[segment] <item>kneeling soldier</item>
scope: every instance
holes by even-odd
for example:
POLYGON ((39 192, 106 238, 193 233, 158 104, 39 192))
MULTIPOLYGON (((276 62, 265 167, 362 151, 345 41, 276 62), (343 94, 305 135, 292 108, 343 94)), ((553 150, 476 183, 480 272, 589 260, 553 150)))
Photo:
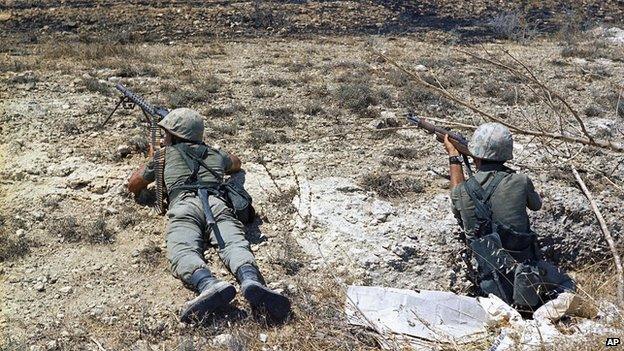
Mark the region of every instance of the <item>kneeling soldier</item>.
MULTIPOLYGON (((235 297, 236 291, 231 284, 216 279, 206 265, 203 254, 207 243, 218 247, 218 254, 222 261, 237 278, 244 296, 255 310, 266 311, 273 321, 283 321, 290 312, 290 303, 287 298, 267 288, 257 266, 244 232, 244 226, 237 218, 219 190, 225 174, 231 174, 241 169, 241 161, 237 157, 212 148, 203 143, 204 125, 202 116, 196 111, 185 108, 171 110, 158 124, 164 131, 164 166, 162 175, 168 196, 169 208, 167 212, 168 224, 166 237, 168 257, 173 275, 200 294, 186 303, 181 313, 181 321, 201 320, 205 316, 226 305, 235 297)), ((156 177, 155 167, 160 160, 152 159, 149 163, 133 173, 128 184, 128 190, 138 196, 156 177)))
POLYGON ((443 143, 450 157, 451 196, 453 212, 464 231, 469 251, 476 263, 476 277, 475 282, 480 293, 484 295, 491 293, 527 312, 533 310, 562 291, 573 291, 575 286, 572 280, 552 265, 540 259, 536 235, 531 229, 526 208, 536 211, 541 208, 542 202, 531 181, 526 175, 515 172, 504 165, 505 161, 512 159, 513 143, 511 132, 504 126, 497 123, 489 123, 479 126, 467 146, 474 159, 478 172, 467 180, 464 179, 461 160, 458 151, 446 137, 443 143))

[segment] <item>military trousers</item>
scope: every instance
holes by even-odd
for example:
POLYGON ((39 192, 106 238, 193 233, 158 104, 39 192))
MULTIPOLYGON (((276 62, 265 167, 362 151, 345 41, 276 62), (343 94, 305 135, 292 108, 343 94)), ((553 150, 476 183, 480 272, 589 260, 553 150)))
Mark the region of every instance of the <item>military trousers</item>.
POLYGON ((209 202, 216 224, 207 226, 202 203, 200 198, 192 192, 186 192, 179 195, 173 201, 167 213, 168 219, 168 224, 166 233, 167 255, 173 275, 188 284, 194 271, 200 268, 207 268, 203 253, 209 245, 216 247, 220 258, 234 275, 239 267, 245 264, 256 264, 248 242, 245 237, 244 225, 234 216, 233 210, 227 206, 223 200, 214 196, 209 196, 209 202))

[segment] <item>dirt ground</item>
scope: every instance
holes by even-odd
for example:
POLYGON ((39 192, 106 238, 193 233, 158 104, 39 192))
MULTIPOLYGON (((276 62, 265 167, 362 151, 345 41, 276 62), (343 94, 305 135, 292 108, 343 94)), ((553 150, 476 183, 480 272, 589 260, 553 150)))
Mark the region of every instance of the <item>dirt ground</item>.
MULTIPOLYGON (((241 2, 100 2, 98 7, 87 1, 6 1, 0 8, 3 46, 0 50, 0 304, 1 350, 297 350, 378 349, 372 334, 346 325, 343 311, 345 284, 356 284, 468 292, 468 286, 458 254, 461 248, 448 198, 447 159, 440 143, 420 130, 409 129, 404 116, 409 109, 423 116, 471 125, 483 123, 486 118, 416 83, 375 53, 379 51, 466 102, 523 130, 540 130, 584 139, 579 123, 562 103, 505 69, 466 54, 471 53, 530 71, 570 103, 594 139, 621 143, 624 129, 624 35, 618 39, 622 10, 620 1, 587 2, 584 17, 570 8, 561 22, 562 4, 498 7, 496 2, 355 2, 344 1, 241 2), (120 109, 105 126, 100 125, 118 101, 115 83, 121 83, 160 107, 194 107, 206 117, 206 141, 242 158, 246 183, 260 216, 248 230, 252 248, 268 283, 292 298, 294 313, 289 323, 274 327, 251 315, 247 304, 239 297, 230 310, 199 326, 179 324, 177 314, 182 304, 194 295, 170 275, 164 251, 165 218, 127 194, 125 184, 131 172, 146 162, 147 132, 140 111, 120 109), (516 18, 518 26, 501 26, 516 18)), ((615 301, 615 278, 609 250, 588 202, 571 174, 570 165, 577 167, 590 188, 622 253, 624 174, 621 151, 517 133, 511 167, 530 175, 544 200, 543 210, 530 214, 546 257, 567 268, 578 280, 584 298, 602 302, 615 301)), ((211 248, 205 254, 217 276, 235 282, 211 248)), ((577 335, 592 350, 597 342, 591 335, 577 335)), ((457 129, 469 137, 471 128, 457 129)))

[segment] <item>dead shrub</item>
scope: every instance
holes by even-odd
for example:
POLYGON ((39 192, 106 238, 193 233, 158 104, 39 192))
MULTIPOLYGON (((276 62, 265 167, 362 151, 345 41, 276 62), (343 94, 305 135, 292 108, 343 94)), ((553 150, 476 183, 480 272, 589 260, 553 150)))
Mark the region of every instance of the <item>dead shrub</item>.
POLYGON ((10 261, 15 260, 26 255, 30 252, 30 248, 33 243, 24 236, 26 235, 9 235, 8 230, 4 227, 0 227, 0 262, 10 261))
POLYGON ((48 233, 61 239, 62 242, 75 243, 84 241, 93 244, 106 244, 114 242, 114 233, 107 226, 106 218, 102 216, 83 226, 79 225, 77 219, 72 216, 55 218, 48 227, 48 233))
POLYGON ((385 173, 371 173, 364 176, 360 182, 361 186, 367 190, 376 192, 381 198, 393 198, 402 197, 410 193, 419 193, 425 191, 422 183, 419 179, 413 178, 401 178, 395 179, 391 174, 385 173))
POLYGON ((62 217, 51 220, 48 229, 48 233, 56 237, 60 238, 62 242, 69 242, 69 243, 81 241, 82 237, 81 229, 78 225, 76 218, 72 216, 62 217))
POLYGON ((212 123, 209 129, 211 133, 215 132, 222 135, 232 135, 232 136, 237 134, 239 127, 238 123, 236 121, 232 121, 232 122, 217 124, 212 123))
POLYGON ((325 112, 321 104, 317 102, 313 102, 305 105, 304 110, 304 114, 311 116, 315 116, 323 114, 325 112))
POLYGON ((494 35, 500 38, 523 42, 534 38, 537 34, 537 30, 531 27, 522 13, 515 11, 517 12, 507 12, 495 15, 494 17, 487 22, 487 24, 491 29, 494 35))
POLYGON ((61 129, 65 134, 69 135, 73 135, 81 133, 81 130, 77 121, 73 120, 65 120, 62 125, 61 129))
POLYGON ((623 59, 621 55, 618 51, 613 49, 613 46, 604 41, 598 40, 594 40, 589 42, 573 42, 569 43, 561 50, 560 55, 565 58, 573 57, 591 59, 605 58, 614 61, 622 61, 623 59))
POLYGON ((280 133, 280 134, 267 130, 261 129, 254 129, 251 133, 246 142, 254 149, 258 149, 263 146, 267 144, 272 144, 288 142, 288 139, 286 135, 280 133))
POLYGON ((110 43, 92 43, 88 44, 78 43, 55 43, 49 45, 44 48, 43 56, 47 59, 71 59, 87 61, 100 61, 105 58, 112 57, 118 57, 126 59, 131 58, 138 57, 140 53, 136 46, 128 45, 110 45, 110 43))
POLYGON ((105 216, 100 216, 87 225, 84 229, 84 239, 88 242, 94 244, 109 244, 114 242, 115 234, 113 231, 108 228, 107 220, 105 216))
POLYGON ((153 269, 161 265, 163 261, 164 256, 160 247, 154 242, 149 242, 151 243, 139 251, 138 259, 140 266, 141 266, 148 270, 153 269))
POLYGON ((422 57, 416 60, 416 64, 419 64, 424 66, 428 68, 444 68, 449 67, 454 65, 453 61, 447 58, 435 57, 422 57))
POLYGON ((220 118, 234 115, 238 112, 242 112, 246 110, 245 106, 238 104, 232 104, 222 107, 211 107, 206 111, 206 115, 210 117, 220 118))
POLYGON ((280 128, 287 127, 292 127, 296 125, 297 121, 294 115, 292 108, 288 107, 278 107, 276 108, 265 108, 261 109, 261 113, 266 117, 268 125, 272 127, 280 128))
POLYGON ((119 215, 117 217, 117 221, 119 226, 123 229, 125 229, 129 227, 133 227, 135 225, 140 221, 140 217, 138 212, 133 208, 129 206, 126 206, 119 211, 119 215))
POLYGON ((258 88, 254 88, 252 92, 253 97, 257 98, 261 98, 274 97, 276 94, 276 92, 270 91, 272 90, 258 88))
POLYGON ((120 77, 154 77, 158 76, 158 70, 151 66, 147 65, 134 65, 127 62, 123 61, 125 63, 117 63, 116 74, 120 77))
POLYGON ((424 89, 410 82, 403 90, 400 95, 400 99, 404 105, 409 108, 415 109, 416 108, 420 108, 425 105, 437 104, 441 98, 427 90, 424 89))
POLYGON ((613 114, 614 112, 618 116, 624 118, 624 94, 621 94, 615 91, 613 91, 598 97, 597 99, 600 104, 603 108, 605 110, 613 114))
POLYGON ((11 78, 9 81, 14 84, 22 84, 35 83, 39 82, 39 80, 36 74, 32 72, 24 72, 26 73, 19 74, 11 78))
POLYGON ((513 105, 519 102, 524 102, 524 97, 519 89, 510 84, 499 82, 492 80, 490 80, 485 82, 483 86, 483 90, 486 96, 493 97, 498 99, 508 105, 513 105))
POLYGON ((336 98, 340 106, 356 112, 362 111, 372 105, 376 105, 378 102, 374 92, 368 84, 358 83, 353 84, 344 84, 339 87, 336 92, 336 98))
POLYGON ((399 159, 410 160, 418 159, 422 155, 421 151, 415 148, 411 147, 398 147, 389 150, 385 153, 389 156, 399 158, 399 159))
POLYGON ((209 75, 204 77, 198 82, 194 84, 196 89, 204 92, 213 94, 218 92, 221 88, 222 82, 219 78, 213 75, 209 75))
POLYGON ((268 79, 268 84, 275 87, 286 87, 291 84, 290 83, 287 79, 279 78, 273 78, 273 77, 268 79))
POLYGON ((295 62, 289 62, 286 66, 288 67, 288 71, 294 73, 298 73, 313 67, 313 64, 309 61, 302 62, 298 62, 294 61, 295 62))
POLYGON ((106 96, 110 96, 111 92, 109 86, 105 83, 95 78, 89 77, 87 78, 83 78, 83 83, 88 91, 89 91, 102 94, 106 96))
POLYGON ((604 110, 596 106, 594 106, 592 105, 585 108, 583 112, 588 117, 598 117, 603 115, 604 114, 604 110))
POLYGON ((169 104, 172 108, 187 107, 192 105, 196 103, 205 102, 209 101, 211 97, 207 91, 194 89, 182 88, 177 88, 170 92, 169 92, 167 96, 169 104))

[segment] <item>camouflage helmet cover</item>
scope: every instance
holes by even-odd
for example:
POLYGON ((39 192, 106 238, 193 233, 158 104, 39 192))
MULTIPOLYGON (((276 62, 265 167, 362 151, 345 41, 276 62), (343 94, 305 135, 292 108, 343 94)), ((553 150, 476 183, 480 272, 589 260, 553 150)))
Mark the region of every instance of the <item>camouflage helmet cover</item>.
POLYGON ((511 133, 507 127, 499 123, 486 123, 479 126, 474 133, 472 138, 469 143, 469 150, 473 156, 482 159, 494 161, 505 161, 513 158, 513 141, 511 133))
POLYGON ((204 121, 201 115, 195 110, 187 108, 177 108, 168 113, 158 124, 161 127, 170 133, 180 138, 196 142, 203 142, 204 126, 204 121))

